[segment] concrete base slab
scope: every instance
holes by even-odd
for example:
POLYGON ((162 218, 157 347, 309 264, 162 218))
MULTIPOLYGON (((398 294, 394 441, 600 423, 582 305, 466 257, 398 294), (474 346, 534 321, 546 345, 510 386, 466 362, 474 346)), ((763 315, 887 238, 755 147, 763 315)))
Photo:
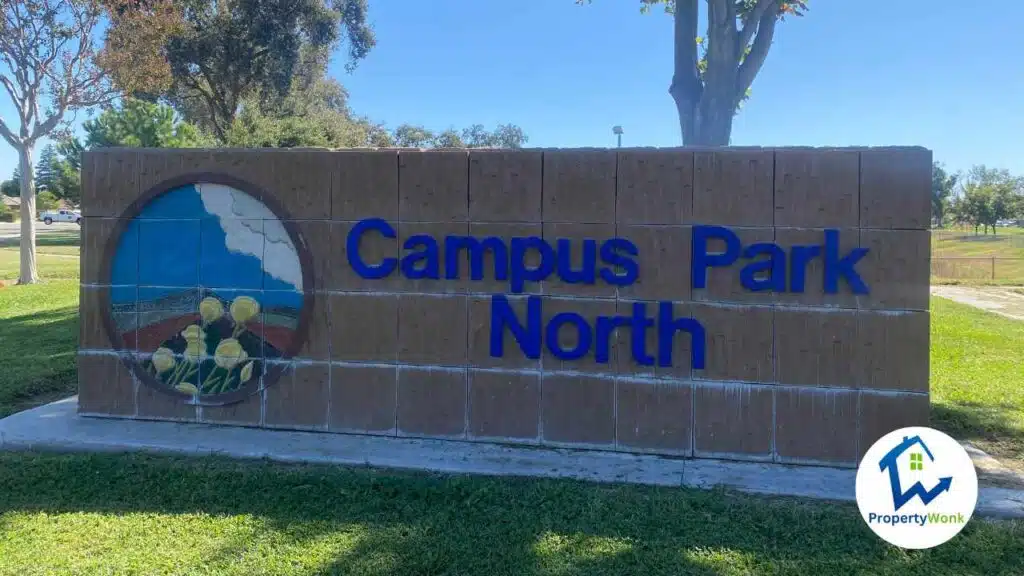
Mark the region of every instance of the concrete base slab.
MULTIPOLYGON (((847 469, 709 460, 680 459, 607 452, 507 446, 466 442, 282 431, 207 425, 78 417, 76 396, 0 419, 0 450, 103 451, 145 451, 191 455, 220 455, 238 458, 264 458, 277 461, 333 464, 473 474, 571 478, 579 480, 709 488, 720 486, 744 492, 845 501, 854 501, 855 470, 847 469)), ((998 488, 982 488, 976 513, 983 516, 1024 518, 1024 491, 998 488)))

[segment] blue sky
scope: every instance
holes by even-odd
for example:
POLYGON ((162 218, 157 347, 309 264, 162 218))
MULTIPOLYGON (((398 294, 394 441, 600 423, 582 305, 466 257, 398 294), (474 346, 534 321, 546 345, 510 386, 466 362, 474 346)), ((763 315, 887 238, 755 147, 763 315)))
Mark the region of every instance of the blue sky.
MULTIPOLYGON (((676 113, 667 89, 672 70, 671 19, 662 13, 638 14, 638 0, 597 0, 589 7, 576 6, 572 0, 428 0, 370 0, 370 13, 379 44, 353 74, 346 74, 340 56, 331 71, 348 89, 353 111, 393 126, 407 121, 437 129, 481 123, 490 127, 511 121, 525 129, 531 146, 614 146, 613 125, 624 126, 624 146, 672 146, 680 143, 676 113)), ((1024 38, 1016 27, 1024 17, 1024 1, 988 0, 974 8, 953 0, 905 0, 868 4, 846 0, 811 0, 811 11, 803 19, 792 19, 778 26, 775 43, 746 106, 734 122, 734 145, 924 145, 934 150, 936 159, 957 170, 983 163, 1024 174, 1024 75, 1015 61, 1024 51, 1024 38)), ((0 175, 10 174, 17 158, 5 143, 0 149, 0 175)), ((0 114, 11 118, 10 103, 2 102, 0 114)))

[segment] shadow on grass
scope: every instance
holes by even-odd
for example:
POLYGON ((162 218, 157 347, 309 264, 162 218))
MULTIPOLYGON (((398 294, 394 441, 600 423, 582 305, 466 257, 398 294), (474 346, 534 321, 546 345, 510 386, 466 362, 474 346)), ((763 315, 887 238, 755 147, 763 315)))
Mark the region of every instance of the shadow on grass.
POLYGON ((0 399, 0 417, 46 403, 57 398, 73 394, 77 387, 77 369, 75 359, 77 346, 79 319, 77 307, 65 307, 41 312, 0 319, 0 399))
POLYGON ((947 433, 954 437, 973 442, 984 442, 987 448, 993 451, 991 455, 999 459, 1010 459, 1024 463, 1024 430, 1018 422, 1021 407, 1013 404, 982 404, 974 402, 961 402, 953 404, 933 404, 931 410, 932 426, 947 433))
POLYGON ((1024 572, 1024 526, 971 523, 961 536, 936 550, 897 552, 870 533, 853 506, 760 498, 717 491, 593 484, 570 481, 446 476, 305 465, 288 465, 203 458, 190 459, 136 455, 56 455, 0 454, 0 512, 97 513, 130 521, 124 514, 155 512, 168 515, 199 514, 223 518, 252 517, 259 521, 253 538, 225 542, 204 565, 228 565, 269 542, 296 555, 304 547, 337 550, 317 574, 707 574, 764 573, 805 574, 991 574, 1024 572))

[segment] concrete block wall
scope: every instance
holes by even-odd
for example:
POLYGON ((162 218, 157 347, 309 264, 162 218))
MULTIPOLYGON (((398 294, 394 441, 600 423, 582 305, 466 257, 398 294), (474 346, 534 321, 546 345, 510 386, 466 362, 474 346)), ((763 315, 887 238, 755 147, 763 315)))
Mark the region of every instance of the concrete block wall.
MULTIPOLYGON (((920 148, 748 148, 680 149, 566 149, 510 151, 326 150, 167 150, 111 149, 86 152, 83 161, 83 240, 78 410, 87 415, 532 444, 795 463, 855 464, 875 439, 898 427, 927 424, 929 408, 929 241, 931 152, 920 148), (169 389, 145 376, 155 348, 138 328, 134 338, 124 334, 111 302, 126 289, 141 301, 147 287, 141 271, 134 286, 112 281, 110 260, 135 220, 142 234, 162 232, 140 213, 171 187, 224 177, 267 206, 289 233, 303 271, 301 321, 280 355, 264 354, 250 383, 214 402, 169 389), (358 249, 367 261, 401 256, 403 240, 417 234, 517 237, 569 238, 578 252, 582 239, 626 238, 638 246, 639 280, 630 286, 567 284, 553 276, 507 298, 524 315, 529 294, 543 295, 545 322, 559 312, 577 312, 592 321, 598 316, 628 315, 634 302, 672 301, 676 317, 693 316, 706 328, 706 366, 691 367, 689 338, 675 338, 672 367, 638 365, 630 353, 630 332, 618 329, 611 340, 608 363, 560 360, 545 349, 539 359, 526 358, 506 331, 504 358, 490 356, 491 295, 509 292, 506 280, 469 281, 469 256, 460 255, 460 280, 359 277, 348 263, 346 239, 356 221, 380 217, 395 226, 397 239, 368 236, 358 249), (808 264, 805 292, 752 292, 740 285, 739 265, 709 270, 705 289, 691 288, 692 226, 728 226, 744 243, 773 242, 782 247, 822 243, 825 228, 839 229, 842 251, 862 246, 870 251, 857 267, 870 292, 855 295, 843 281, 837 294, 824 293, 821 258, 808 264)), ((563 346, 574 346, 572 330, 558 334, 563 346)), ((139 253, 140 269, 158 255, 139 253)), ((199 233, 199 261, 209 237, 199 233)), ((648 350, 656 347, 654 331, 648 331, 648 350)))

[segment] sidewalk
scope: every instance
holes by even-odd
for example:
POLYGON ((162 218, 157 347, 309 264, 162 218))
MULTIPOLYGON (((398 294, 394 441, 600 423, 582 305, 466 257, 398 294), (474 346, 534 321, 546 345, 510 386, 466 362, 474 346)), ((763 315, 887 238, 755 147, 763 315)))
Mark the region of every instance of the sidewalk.
POLYGON ((1016 320, 1024 320, 1024 295, 1001 287, 981 287, 945 285, 933 285, 931 289, 931 294, 1007 317, 1016 320))
MULTIPOLYGON (((617 482, 709 488, 719 486, 750 493, 844 501, 854 501, 855 470, 847 469, 694 459, 675 459, 618 453, 514 447, 463 442, 267 430, 178 423, 116 420, 78 417, 76 396, 0 419, 0 450, 101 451, 105 452, 144 451, 193 455, 218 455, 239 458, 264 458, 286 462, 302 462, 436 471, 453 473, 571 478, 599 482, 617 482)), ((984 486, 980 491, 976 515, 1005 518, 1024 518, 1024 490, 984 486)))

